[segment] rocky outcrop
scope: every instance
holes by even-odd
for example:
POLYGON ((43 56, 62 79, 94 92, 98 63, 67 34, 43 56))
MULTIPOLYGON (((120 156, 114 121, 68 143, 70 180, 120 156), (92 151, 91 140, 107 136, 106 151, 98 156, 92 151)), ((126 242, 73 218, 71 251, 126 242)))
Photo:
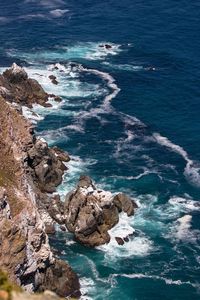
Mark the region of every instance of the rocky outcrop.
POLYGON ((49 106, 48 102, 48 95, 37 81, 33 79, 29 78, 25 70, 14 63, 11 68, 6 70, 0 77, 0 94, 8 101, 18 103, 21 105, 25 105, 32 108, 32 104, 36 103, 40 104, 44 106, 49 106))
MULTIPOLYGON (((10 282, 6 273, 1 270, 0 271, 0 299, 3 300, 28 300, 26 299, 33 300, 64 300, 64 298, 60 298, 58 295, 53 292, 49 290, 45 290, 43 293, 31 294, 27 292, 25 292, 18 286, 10 282)), ((69 300, 72 299, 68 297, 69 300)))
MULTIPOLYGON (((42 91, 41 87, 34 89, 34 83, 28 79, 25 73, 14 64, 11 69, 4 72, 3 76, 0 76, 0 86, 3 81, 7 87, 4 97, 0 96, 0 122, 1 126, 0 131, 0 150, 1 154, 0 167, 0 268, 7 271, 12 282, 15 282, 28 291, 42 291, 48 289, 52 290, 61 296, 66 297, 70 295, 75 296, 80 295, 78 278, 69 265, 64 262, 57 259, 52 252, 49 243, 48 237, 45 230, 45 223, 40 210, 44 209, 51 201, 51 195, 46 193, 52 193, 61 181, 64 170, 66 170, 65 162, 70 158, 58 149, 50 149, 44 140, 38 139, 34 136, 34 131, 32 125, 25 120, 18 109, 9 103, 15 101, 21 104, 31 105, 31 97, 39 97, 38 90, 42 91), (30 84, 33 90, 30 92, 30 84)), ((37 82, 36 86, 40 86, 37 82)))
POLYGON ((132 215, 137 206, 132 199, 123 194, 119 194, 115 196, 110 193, 103 190, 96 189, 91 179, 87 176, 81 176, 76 189, 67 195, 66 198, 64 210, 64 215, 66 216, 65 223, 68 230, 74 233, 76 239, 84 245, 92 247, 107 243, 110 241, 110 236, 108 231, 118 223, 119 219, 119 213, 122 211, 126 212, 128 216, 132 215))
POLYGON ((56 187, 62 182, 62 177, 64 172, 67 168, 64 163, 69 160, 69 157, 60 150, 56 148, 52 149, 48 147, 48 145, 45 141, 41 139, 37 139, 30 149, 28 150, 27 161, 27 165, 32 169, 34 177, 38 184, 41 191, 51 193, 56 191, 56 187))

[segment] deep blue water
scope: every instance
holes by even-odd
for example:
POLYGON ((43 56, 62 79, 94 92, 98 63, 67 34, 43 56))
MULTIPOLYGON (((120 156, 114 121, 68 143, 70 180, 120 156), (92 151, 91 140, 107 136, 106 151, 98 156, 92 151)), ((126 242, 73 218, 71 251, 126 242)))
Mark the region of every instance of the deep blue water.
POLYGON ((0 0, 0 67, 6 67, 15 61, 26 67, 30 75, 39 80, 46 90, 63 97, 63 102, 52 109, 34 108, 42 117, 38 124, 38 135, 44 136, 51 145, 57 145, 68 151, 72 157, 68 173, 59 189, 63 195, 74 186, 80 174, 85 173, 90 175, 100 187, 116 192, 123 191, 134 197, 140 207, 133 218, 122 217, 119 225, 111 235, 125 235, 135 229, 137 234, 123 246, 119 246, 113 241, 108 245, 95 249, 87 249, 74 242, 71 234, 58 232, 51 242, 62 251, 62 257, 68 261, 80 276, 85 299, 106 299, 139 300, 172 299, 183 300, 200 298, 200 205, 199 201, 200 183, 200 58, 199 22, 200 6, 199 1, 171 0, 134 1, 60 0, 0 0), (58 86, 54 86, 47 77, 51 74, 55 74, 59 82, 58 86), (98 47, 103 43, 112 44, 112 49, 108 50, 98 47), (71 69, 68 62, 79 63, 79 67, 71 69))

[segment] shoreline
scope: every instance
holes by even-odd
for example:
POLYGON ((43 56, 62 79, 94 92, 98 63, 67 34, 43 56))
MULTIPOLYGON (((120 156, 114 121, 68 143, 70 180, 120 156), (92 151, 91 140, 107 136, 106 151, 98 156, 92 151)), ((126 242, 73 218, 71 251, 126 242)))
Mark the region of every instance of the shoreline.
MULTIPOLYGON (((61 296, 80 296, 80 285, 77 276, 66 263, 55 257, 50 248, 47 234, 55 234, 55 224, 60 225, 61 230, 74 233, 75 240, 88 247, 94 247, 109 243, 111 238, 109 232, 119 221, 119 214, 123 212, 130 216, 134 214, 134 211, 138 206, 133 200, 123 193, 113 194, 107 191, 97 189, 91 179, 87 176, 81 176, 75 189, 67 194, 63 203, 60 198, 57 188, 62 182, 65 175, 68 169, 67 164, 70 160, 70 156, 56 146, 50 148, 44 138, 35 136, 34 129, 41 117, 30 109, 36 104, 48 109, 53 106, 49 101, 52 97, 60 103, 63 102, 61 98, 51 94, 47 94, 36 80, 29 78, 25 70, 13 63, 11 68, 6 70, 0 77, 0 92, 8 107, 16 113, 18 118, 23 120, 22 132, 26 127, 26 131, 19 136, 18 141, 23 144, 23 155, 19 154, 17 159, 14 154, 14 159, 20 160, 21 164, 21 172, 25 171, 28 176, 24 175, 27 185, 27 190, 26 197, 29 197, 38 215, 43 231, 41 239, 45 237, 48 252, 51 257, 50 262, 55 270, 58 266, 62 270, 59 276, 58 285, 54 283, 49 283, 46 277, 42 277, 40 287, 37 282, 38 264, 32 259, 36 266, 35 271, 31 270, 34 274, 29 285, 17 277, 18 283, 23 286, 27 290, 32 291, 36 290, 41 291, 47 288, 54 291, 61 296), (70 281, 70 286, 66 286, 63 290, 63 277, 67 275, 66 281, 70 281), (29 136, 29 141, 23 141, 24 136, 29 136)), ((119 245, 129 242, 130 237, 128 235, 123 237, 118 236, 114 237, 114 241, 119 245)), ((112 79, 113 91, 115 88, 114 79, 112 79)), ((24 255, 25 257, 30 255, 25 250, 24 255)), ((13 215, 8 215, 11 220, 13 215)), ((39 243, 43 245, 42 239, 39 243)), ((107 80, 111 81, 111 77, 107 80)), ((132 236, 133 232, 129 234, 132 236)))

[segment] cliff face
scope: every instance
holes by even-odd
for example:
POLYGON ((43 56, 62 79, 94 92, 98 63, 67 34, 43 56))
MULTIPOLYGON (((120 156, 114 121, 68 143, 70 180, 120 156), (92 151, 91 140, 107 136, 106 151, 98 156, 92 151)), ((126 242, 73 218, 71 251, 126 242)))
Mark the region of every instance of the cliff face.
MULTIPOLYGON (((66 164, 70 160, 69 155, 56 147, 50 149, 45 141, 36 137, 32 126, 22 115, 22 104, 31 107, 34 102, 47 106, 48 95, 36 81, 29 79, 25 71, 15 64, 0 76, 0 190, 0 268, 8 272, 10 279, 23 287, 28 291, 39 291, 50 290, 62 297, 80 295, 78 278, 69 265, 55 257, 50 248, 47 233, 54 232, 54 223, 62 224, 62 229, 73 232, 76 240, 87 246, 93 247, 110 242, 109 230, 118 223, 121 211, 129 216, 133 215, 137 205, 131 198, 122 193, 114 195, 109 192, 97 189, 90 178, 86 176, 81 177, 76 188, 67 195, 64 203, 60 201, 59 195, 55 195, 56 188, 62 181, 62 176, 67 169, 66 164)), ((115 238, 119 245, 129 241, 129 236, 115 238)))
POLYGON ((11 102, 22 99, 22 104, 28 101, 31 94, 38 95, 38 88, 34 93, 34 88, 30 89, 29 82, 26 75, 22 73, 14 65, 14 72, 5 71, 4 76, 0 76, 1 93, 0 100, 0 154, 0 238, 0 268, 7 271, 11 280, 22 286, 27 290, 32 291, 41 291, 48 289, 55 291, 59 296, 79 295, 79 284, 77 276, 66 263, 54 257, 49 245, 48 237, 45 231, 45 222, 41 217, 40 210, 47 206, 52 197, 45 192, 51 192, 55 191, 55 187, 61 182, 63 173, 66 168, 62 161, 67 161, 67 156, 56 153, 56 149, 49 149, 45 142, 35 138, 32 126, 24 118, 7 100, 11 102), (20 98, 26 90, 25 98, 20 98))

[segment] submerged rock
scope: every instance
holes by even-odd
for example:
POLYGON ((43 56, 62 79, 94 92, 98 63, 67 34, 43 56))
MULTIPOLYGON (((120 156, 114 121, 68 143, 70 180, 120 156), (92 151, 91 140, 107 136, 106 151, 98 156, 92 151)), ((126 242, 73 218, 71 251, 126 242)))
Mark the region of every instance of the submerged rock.
POLYGON ((119 245, 123 245, 124 244, 124 240, 123 239, 119 237, 115 237, 115 239, 119 245))
POLYGON ((52 75, 50 75, 49 78, 53 84, 57 85, 58 83, 56 76, 52 75))

